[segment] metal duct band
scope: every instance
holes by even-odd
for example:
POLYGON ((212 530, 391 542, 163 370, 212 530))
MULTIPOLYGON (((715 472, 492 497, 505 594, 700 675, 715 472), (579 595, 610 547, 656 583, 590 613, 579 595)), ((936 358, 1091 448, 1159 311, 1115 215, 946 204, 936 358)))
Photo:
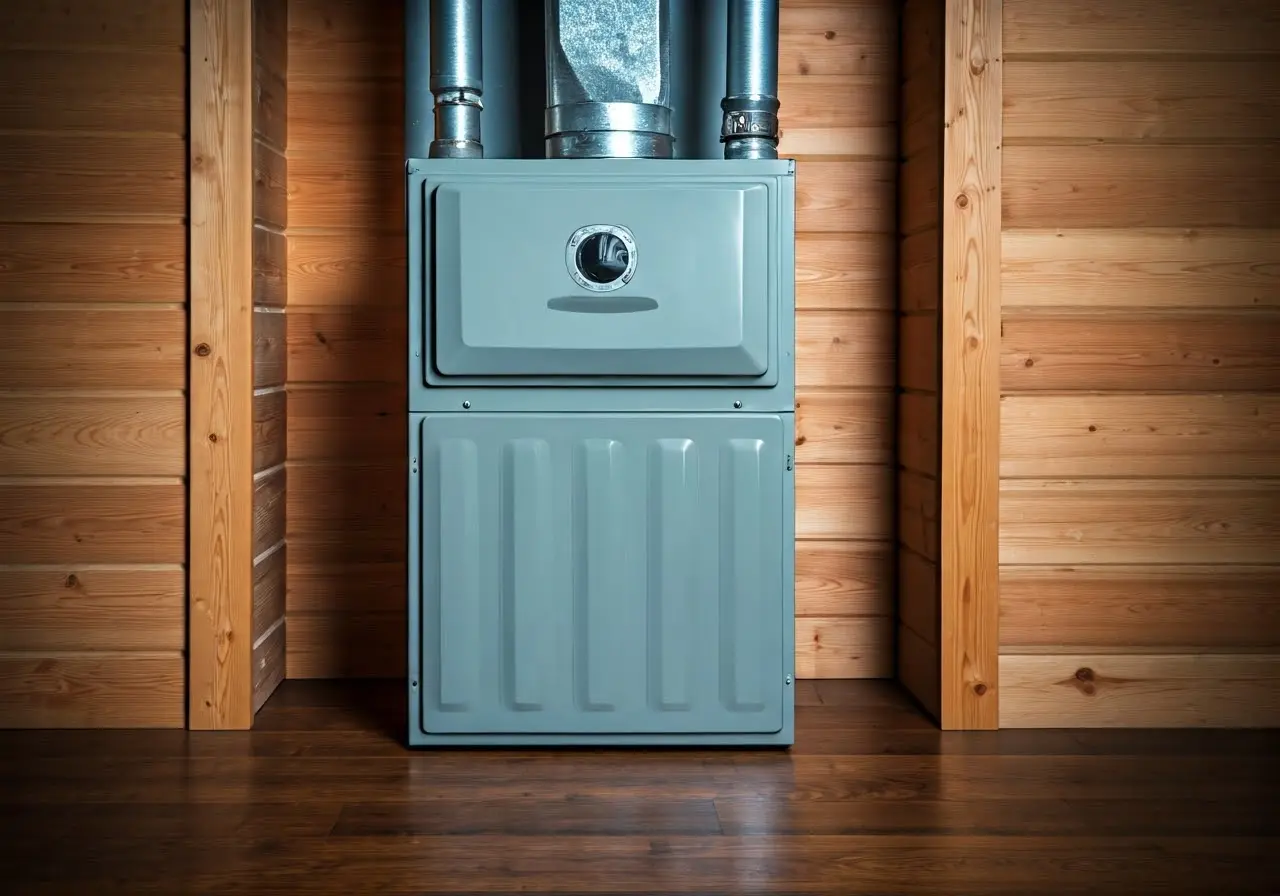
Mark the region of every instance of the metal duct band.
POLYGON ((585 102, 551 107, 546 110, 544 118, 548 158, 669 158, 673 155, 672 114, 669 107, 651 104, 615 102, 585 102))
POLYGON ((726 159, 776 159, 779 133, 778 68, 779 0, 729 0, 726 81, 726 93, 721 105, 723 112, 721 134, 726 159))
POLYGON ((430 148, 431 158, 483 158, 481 123, 483 83, 481 0, 431 0, 431 73, 430 86, 435 99, 435 137, 430 148))
POLYGON ((670 104, 670 0, 545 0, 546 31, 547 100, 544 120, 547 158, 672 158, 674 150, 670 104))

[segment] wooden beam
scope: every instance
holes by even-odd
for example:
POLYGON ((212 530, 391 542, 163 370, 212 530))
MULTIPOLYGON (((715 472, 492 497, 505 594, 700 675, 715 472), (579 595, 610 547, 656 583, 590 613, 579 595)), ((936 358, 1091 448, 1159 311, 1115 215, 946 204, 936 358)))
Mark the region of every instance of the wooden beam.
POLYGON ((941 500, 941 722, 943 729, 992 729, 998 727, 998 619, 999 383, 1002 93, 1001 32, 1002 0, 951 0, 946 4, 942 210, 942 443, 940 476, 941 500))
POLYGON ((252 249, 253 132, 252 7, 250 0, 190 0, 190 339, 189 670, 189 726, 194 729, 249 729, 253 718, 252 629, 253 286, 252 249))

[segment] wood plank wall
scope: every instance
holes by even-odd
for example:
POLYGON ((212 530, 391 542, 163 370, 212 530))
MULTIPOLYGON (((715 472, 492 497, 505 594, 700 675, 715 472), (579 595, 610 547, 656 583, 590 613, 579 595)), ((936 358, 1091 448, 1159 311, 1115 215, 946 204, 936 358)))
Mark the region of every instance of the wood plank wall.
POLYGON ((940 192, 942 171, 943 47, 946 5, 940 0, 906 0, 902 5, 902 51, 899 208, 899 263, 898 296, 899 328, 897 423, 898 497, 898 534, 897 676, 904 686, 937 719, 941 713, 941 609, 939 601, 940 504, 938 479, 940 468, 940 318, 941 274, 940 192))
POLYGON ((254 0, 253 106, 254 162, 253 299, 254 303, 253 496, 253 709, 256 713, 285 676, 287 634, 285 609, 286 529, 287 368, 285 310, 287 295, 287 103, 288 0, 254 0))
MULTIPOLYGON (((338 0, 290 0, 289 44, 288 513, 287 599, 289 677, 401 675, 404 668, 405 387, 402 81, 402 24, 398 5, 338 0)), ((782 152, 799 160, 797 266, 799 407, 797 414, 797 672, 804 677, 891 677, 894 673, 894 511, 895 427, 898 14, 895 0, 783 0, 781 48, 782 152)))
POLYGON ((1280 278, 1280 10, 1270 0, 1246 0, 1220 5, 1148 0, 1005 0, 1001 572, 1001 722, 1002 726, 1249 725, 1280 723, 1280 278))
POLYGON ((0 727, 180 727, 185 723, 186 379, 186 6, 185 0, 33 0, 0 7, 0 727))

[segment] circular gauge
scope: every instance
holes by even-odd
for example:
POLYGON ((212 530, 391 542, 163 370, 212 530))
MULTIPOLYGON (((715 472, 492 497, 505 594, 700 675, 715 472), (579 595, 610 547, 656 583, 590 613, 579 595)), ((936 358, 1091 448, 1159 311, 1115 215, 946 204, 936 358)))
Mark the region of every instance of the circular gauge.
POLYGON ((566 248, 566 264, 571 277, 583 288, 597 292, 613 291, 626 285, 634 275, 637 262, 636 244, 633 234, 626 228, 619 225, 590 225, 578 229, 571 237, 566 248))

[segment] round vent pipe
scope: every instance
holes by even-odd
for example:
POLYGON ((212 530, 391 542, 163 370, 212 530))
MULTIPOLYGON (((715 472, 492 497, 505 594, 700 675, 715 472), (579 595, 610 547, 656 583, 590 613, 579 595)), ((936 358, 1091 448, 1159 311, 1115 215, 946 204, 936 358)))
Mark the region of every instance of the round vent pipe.
POLYGON ((430 43, 430 88, 435 100, 435 138, 430 147, 431 158, 483 158, 481 123, 483 85, 481 0, 431 0, 430 43))
POLYGON ((778 109, 779 0, 728 0, 728 35, 726 77, 726 94, 721 104, 723 112, 721 134, 725 159, 777 159, 778 131, 778 109))

